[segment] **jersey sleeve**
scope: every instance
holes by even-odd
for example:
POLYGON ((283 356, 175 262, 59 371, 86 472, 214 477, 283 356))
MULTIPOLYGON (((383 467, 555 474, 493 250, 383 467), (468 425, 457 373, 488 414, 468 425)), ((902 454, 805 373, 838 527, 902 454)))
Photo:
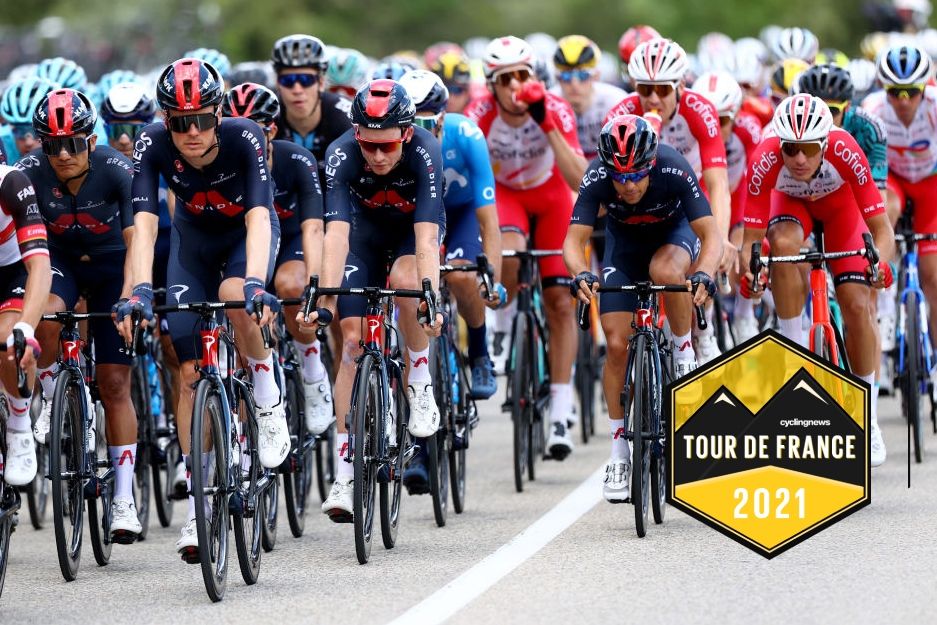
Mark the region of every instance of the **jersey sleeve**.
POLYGON ((851 117, 857 122, 858 130, 852 134, 864 152, 869 163, 874 181, 878 189, 885 189, 888 172, 887 151, 887 132, 881 119, 876 115, 862 108, 856 108, 852 113, 851 117))
POLYGON ((273 186, 271 182, 266 159, 267 150, 265 137, 259 126, 254 122, 243 118, 239 120, 249 126, 240 132, 241 139, 238 144, 241 150, 241 160, 244 177, 244 200, 242 204, 247 211, 260 206, 273 210, 273 186))
POLYGON ((881 192, 877 186, 872 174, 870 165, 864 153, 855 140, 849 133, 843 130, 835 130, 830 136, 830 147, 827 151, 826 155, 845 181, 850 185, 863 219, 885 212, 885 203, 881 192))
POLYGON ((548 93, 546 96, 546 107, 552 114, 558 123, 557 128, 568 144, 578 155, 582 156, 583 152, 579 141, 578 130, 575 113, 569 103, 560 97, 548 93))
POLYGON ((116 203, 118 207, 122 230, 133 226, 132 188, 133 172, 132 163, 122 155, 116 153, 108 159, 112 180, 117 194, 116 203))
POLYGON ((310 219, 323 219, 323 198, 318 175, 318 166, 313 155, 309 152, 297 147, 291 157, 293 164, 296 169, 296 183, 298 190, 298 199, 299 207, 298 214, 300 223, 310 219))
POLYGON ((160 124, 151 124, 143 129, 135 142, 135 148, 133 154, 133 174, 131 188, 131 205, 133 213, 144 212, 159 215, 159 184, 160 176, 157 149, 154 145, 154 140, 161 140, 168 141, 169 137, 165 136, 165 127, 160 124))
POLYGON ((681 156, 675 155, 669 164, 664 164, 661 168, 661 173, 664 183, 673 190, 674 194, 680 198, 680 206, 687 220, 691 222, 703 217, 712 216, 712 211, 708 200, 702 190, 690 164, 681 156))
POLYGON ((426 132, 414 134, 408 154, 408 161, 416 179, 414 221, 436 223, 441 227, 445 227, 445 215, 443 203, 442 166, 442 156, 440 142, 426 132))
POLYGON ((767 227, 770 210, 770 198, 782 166, 778 137, 772 136, 762 140, 749 160, 748 166, 742 182, 747 190, 744 201, 744 225, 749 228, 762 229, 767 227))
POLYGON ((460 122, 458 127, 459 147, 467 168, 472 187, 475 209, 495 203, 494 180, 494 175, 489 157, 488 148, 484 135, 479 127, 471 121, 465 120, 460 122))
POLYGON ((10 170, 0 184, 0 206, 4 212, 12 217, 15 229, 21 257, 24 260, 37 255, 48 255, 47 233, 39 210, 35 190, 26 174, 18 170, 10 170))
POLYGON ((727 160, 725 146, 721 137, 717 111, 712 103, 695 93, 685 92, 680 104, 680 112, 685 119, 691 134, 698 142, 702 170, 727 167, 727 160))
POLYGON ((326 204, 327 210, 324 214, 324 222, 341 221, 350 223, 352 219, 352 202, 349 182, 359 168, 360 155, 355 151, 351 149, 350 131, 330 144, 326 151, 324 171, 326 176, 326 204))
POLYGON ((589 163, 581 182, 571 218, 571 225, 577 224, 594 227, 604 196, 603 190, 610 184, 605 167, 598 157, 589 163))
POLYGON ((604 118, 603 125, 613 118, 620 115, 629 114, 642 115, 643 112, 637 95, 633 94, 628 96, 612 107, 604 118))

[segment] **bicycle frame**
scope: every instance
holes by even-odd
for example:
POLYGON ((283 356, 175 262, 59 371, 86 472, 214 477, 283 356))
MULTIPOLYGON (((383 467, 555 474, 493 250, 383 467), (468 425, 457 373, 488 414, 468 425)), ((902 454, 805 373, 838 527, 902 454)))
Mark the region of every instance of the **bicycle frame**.
MULTIPOLYGON (((899 301, 896 335, 896 339, 898 346, 898 356, 897 373, 904 373, 907 367, 906 358, 908 338, 905 334, 905 322, 907 318, 907 300, 909 295, 913 293, 917 295, 918 307, 918 318, 921 322, 920 336, 911 340, 918 340, 921 346, 920 354, 923 356, 924 372, 930 372, 934 364, 934 353, 930 338, 926 299, 920 284, 916 246, 917 241, 933 239, 936 235, 917 235, 905 236, 899 235, 896 237, 901 247, 901 271, 904 275, 906 281, 900 294, 899 301)), ((919 381, 920 391, 924 392, 927 382, 926 378, 919 381)))

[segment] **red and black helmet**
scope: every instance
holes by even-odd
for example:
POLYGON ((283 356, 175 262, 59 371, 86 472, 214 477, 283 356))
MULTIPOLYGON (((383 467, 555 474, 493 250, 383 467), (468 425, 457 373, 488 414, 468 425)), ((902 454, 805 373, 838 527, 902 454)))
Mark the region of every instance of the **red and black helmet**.
POLYGON ((629 63, 631 56, 635 49, 639 44, 662 36, 652 27, 645 25, 637 25, 626 30, 621 37, 618 43, 620 57, 624 64, 629 63))
POLYGON ((652 127, 644 118, 634 115, 619 115, 607 122, 600 133, 598 144, 598 153, 603 163, 614 171, 625 173, 643 170, 655 164, 658 150, 658 137, 652 127))
POLYGON ((265 86, 255 83, 248 82, 236 86, 229 90, 225 95, 222 102, 222 114, 226 117, 245 117, 263 126, 269 125, 278 118, 280 111, 280 105, 276 94, 265 86))
POLYGON ((215 67, 204 61, 192 58, 183 58, 172 63, 164 69, 157 82, 157 101, 162 110, 191 111, 219 104, 224 94, 223 80, 215 67))
POLYGON ((85 94, 73 89, 57 89, 49 93, 40 101, 35 110, 32 119, 34 128, 37 134, 43 137, 67 137, 83 133, 92 134, 96 121, 96 110, 89 98, 85 94))
POLYGON ((397 82, 389 79, 379 79, 371 81, 358 91, 352 105, 352 119, 355 124, 368 128, 379 129, 398 127, 405 128, 412 124, 415 114, 415 106, 412 99, 405 88, 397 82))

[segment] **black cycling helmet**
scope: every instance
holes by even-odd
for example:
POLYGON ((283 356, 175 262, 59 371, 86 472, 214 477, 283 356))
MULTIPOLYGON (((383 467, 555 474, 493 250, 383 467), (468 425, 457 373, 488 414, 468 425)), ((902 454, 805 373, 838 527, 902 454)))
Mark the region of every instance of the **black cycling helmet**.
POLYGON ((352 119, 355 124, 368 128, 377 129, 391 128, 395 127, 406 128, 412 124, 415 114, 415 106, 412 99, 405 88, 397 82, 387 79, 378 79, 371 81, 358 91, 352 105, 352 119))
POLYGON ((328 66, 328 61, 322 41, 316 37, 302 34, 294 34, 282 38, 276 41, 273 47, 271 58, 276 71, 293 68, 308 68, 326 71, 328 66))
POLYGON ((207 62, 191 58, 184 58, 176 61, 165 68, 157 81, 157 101, 162 110, 191 111, 205 107, 219 105, 224 94, 223 80, 217 70, 207 62))
POLYGON ((101 116, 106 123, 117 123, 127 121, 136 121, 148 123, 152 122, 156 113, 156 103, 143 86, 135 82, 125 82, 117 85, 110 89, 101 105, 101 116))
POLYGON ((58 89, 47 94, 39 103, 33 115, 32 121, 36 133, 42 137, 68 137, 83 133, 92 134, 96 121, 96 112, 93 104, 85 94, 73 89, 58 89))
POLYGON ((642 170, 655 165, 658 149, 658 136, 649 123, 642 117, 635 115, 620 115, 609 120, 601 130, 598 143, 598 153, 603 163, 615 172, 628 173, 642 170))
POLYGON ((802 73, 798 82, 799 92, 810 94, 826 101, 843 102, 851 101, 855 91, 850 73, 845 69, 833 64, 824 64, 811 67, 802 73))
POLYGON ((256 122, 262 126, 267 126, 278 118, 280 111, 279 101, 275 93, 263 85, 248 82, 235 86, 226 93, 222 102, 222 114, 226 117, 244 117, 256 122))

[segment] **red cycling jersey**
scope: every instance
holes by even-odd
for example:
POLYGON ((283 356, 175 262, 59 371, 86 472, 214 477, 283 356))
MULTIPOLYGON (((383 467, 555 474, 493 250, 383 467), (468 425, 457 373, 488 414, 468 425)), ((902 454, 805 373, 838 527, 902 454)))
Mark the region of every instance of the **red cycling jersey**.
POLYGON ((761 124, 756 116, 740 111, 734 119, 733 132, 726 146, 729 188, 731 193, 731 212, 730 229, 743 223, 746 192, 746 186, 743 181, 748 165, 755 150, 761 139, 761 124))
POLYGON ((760 127, 764 128, 771 122, 774 112, 774 108, 769 98, 765 97, 761 97, 749 96, 744 99, 740 110, 744 113, 752 115, 758 119, 760 127))

